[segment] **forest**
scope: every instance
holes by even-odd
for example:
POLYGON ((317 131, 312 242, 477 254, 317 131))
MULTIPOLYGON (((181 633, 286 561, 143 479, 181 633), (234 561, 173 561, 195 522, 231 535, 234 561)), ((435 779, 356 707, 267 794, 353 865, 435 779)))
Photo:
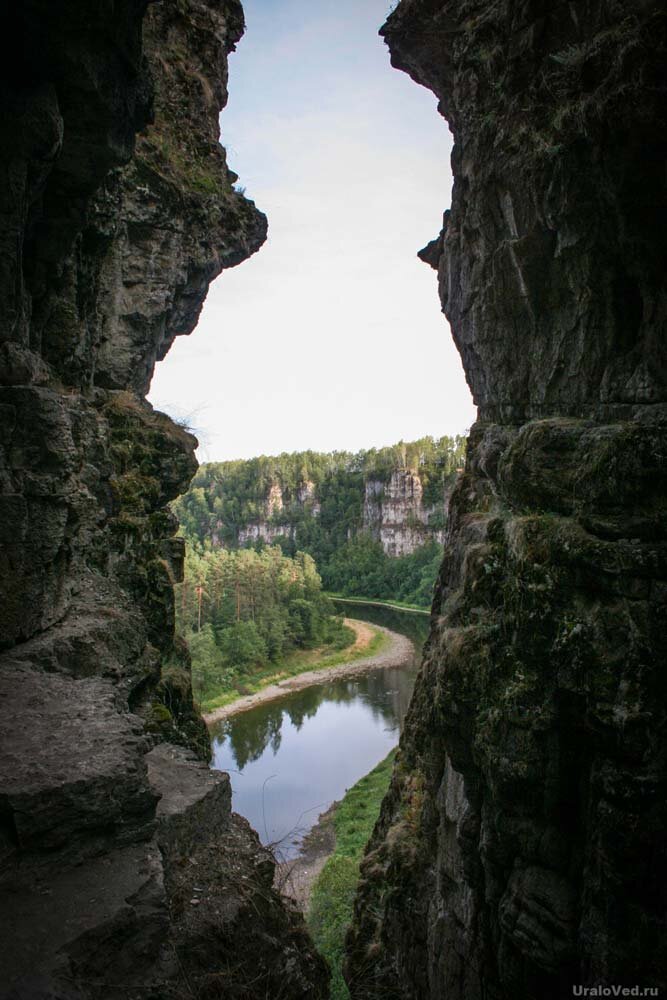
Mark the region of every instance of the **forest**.
POLYGON ((336 614, 331 601, 323 594, 321 580, 312 557, 302 552, 288 558, 277 547, 254 550, 203 549, 194 543, 189 546, 186 559, 184 581, 176 587, 177 629, 189 645, 193 666, 193 687, 196 696, 201 703, 222 691, 238 690, 253 679, 264 666, 280 664, 291 652, 324 646, 342 650, 354 640, 354 634, 336 614))
POLYGON ((345 452, 319 453, 310 451, 201 465, 188 491, 172 504, 183 532, 190 541, 205 546, 223 546, 232 550, 243 544, 262 550, 262 539, 241 541, 243 530, 263 522, 272 530, 271 543, 279 545, 285 555, 293 556, 298 552, 308 553, 314 559, 325 590, 342 595, 396 600, 428 608, 443 548, 432 536, 444 527, 446 514, 444 498, 464 463, 465 438, 444 436, 438 439, 427 436, 416 441, 355 453, 345 452), (423 507, 430 511, 424 543, 408 554, 396 557, 387 554, 363 517, 367 482, 386 484, 395 470, 414 470, 420 477, 423 507), (277 485, 281 501, 267 510, 267 499, 277 485))

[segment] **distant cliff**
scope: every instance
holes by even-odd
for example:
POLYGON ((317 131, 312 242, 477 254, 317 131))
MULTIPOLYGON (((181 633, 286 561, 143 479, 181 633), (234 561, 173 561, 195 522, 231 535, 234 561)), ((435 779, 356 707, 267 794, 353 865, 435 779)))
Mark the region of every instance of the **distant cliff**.
POLYGON ((429 605, 442 551, 449 497, 463 465, 463 438, 428 438, 358 453, 339 452, 329 453, 302 452, 201 466, 188 492, 172 505, 188 538, 217 547, 235 548, 260 543, 279 544, 288 555, 300 550, 314 556, 326 589, 347 594, 399 599, 424 606, 429 605))
POLYGON ((321 557, 362 532, 379 543, 388 556, 405 556, 427 542, 443 540, 448 499, 463 463, 463 438, 425 438, 413 442, 356 453, 340 452, 327 453, 305 452, 202 465, 187 492, 173 506, 186 532, 203 542, 208 539, 215 545, 232 548, 259 541, 271 544, 278 542, 286 549, 314 549, 321 557))

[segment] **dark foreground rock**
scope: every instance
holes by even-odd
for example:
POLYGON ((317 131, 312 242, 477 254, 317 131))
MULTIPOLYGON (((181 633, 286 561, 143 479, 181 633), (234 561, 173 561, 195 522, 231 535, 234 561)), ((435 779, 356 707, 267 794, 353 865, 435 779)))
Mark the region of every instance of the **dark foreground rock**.
POLYGON ((0 996, 18 1000, 186 996, 325 997, 328 973, 309 945, 302 920, 272 891, 273 863, 245 823, 231 814, 228 778, 208 772, 209 735, 193 704, 187 650, 174 638, 173 583, 182 572, 183 547, 166 504, 185 488, 196 467, 194 437, 144 401, 156 359, 163 358, 175 336, 192 332, 212 277, 258 250, 266 235, 266 219, 237 191, 218 139, 218 112, 226 101, 227 55, 243 32, 243 12, 237 0, 121 0, 97 2, 27 0, 0 13, 2 116, 0 128, 0 996))
POLYGON ((454 194, 441 234, 421 255, 438 271, 440 293, 481 417, 469 438, 466 470, 452 497, 445 555, 434 602, 430 640, 403 735, 392 785, 367 852, 348 947, 347 975, 353 998, 560 999, 579 986, 667 988, 667 942, 664 904, 667 887, 665 730, 667 631, 667 537, 665 527, 667 420, 665 269, 667 228, 664 5, 656 3, 508 3, 402 0, 383 30, 395 64, 436 93, 454 134, 454 194))
MULTIPOLYGON (((156 817, 140 831, 125 829, 127 844, 102 848, 78 829, 78 842, 87 847, 87 856, 74 861, 66 848, 45 858, 43 852, 25 850, 5 863, 0 889, 0 930, 3 942, 1 996, 6 998, 87 997, 105 1000, 127 990, 132 995, 177 998, 185 995, 210 998, 283 996, 299 1000, 325 996, 327 977, 321 959, 314 954, 302 918, 273 888, 275 862, 244 819, 231 813, 229 776, 210 771, 190 750, 164 744, 147 754, 149 804, 159 799, 156 817)), ((86 803, 95 791, 79 777, 79 798, 86 803)), ((66 831, 72 835, 74 824, 68 813, 66 831)))

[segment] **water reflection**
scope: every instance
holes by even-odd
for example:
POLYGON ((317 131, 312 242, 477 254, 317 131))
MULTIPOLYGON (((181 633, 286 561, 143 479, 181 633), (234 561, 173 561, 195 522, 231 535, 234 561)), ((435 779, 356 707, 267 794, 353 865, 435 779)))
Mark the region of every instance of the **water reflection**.
POLYGON ((316 822, 319 814, 381 760, 398 741, 400 727, 407 710, 416 674, 416 663, 402 669, 388 668, 357 677, 334 681, 295 692, 278 701, 265 704, 220 723, 212 729, 215 768, 230 771, 233 791, 233 807, 250 821, 264 843, 279 843, 284 857, 292 857, 303 834, 316 822))
POLYGON ((391 608, 378 604, 347 601, 343 598, 333 598, 337 613, 343 613, 350 618, 359 619, 381 625, 406 636, 412 640, 419 651, 428 637, 429 625, 429 616, 411 611, 391 608))

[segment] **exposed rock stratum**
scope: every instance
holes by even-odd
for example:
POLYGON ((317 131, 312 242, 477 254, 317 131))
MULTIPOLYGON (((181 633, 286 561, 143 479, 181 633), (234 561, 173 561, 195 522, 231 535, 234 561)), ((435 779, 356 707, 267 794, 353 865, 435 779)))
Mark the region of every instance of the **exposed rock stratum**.
POLYGON ((414 1000, 541 1000, 572 995, 573 986, 667 988, 665 715, 667 636, 666 464, 667 460, 666 296, 666 176, 665 4, 647 0, 511 3, 506 0, 402 0, 382 30, 395 64, 434 92, 453 133, 454 197, 440 234, 420 255, 437 270, 440 294, 480 416, 469 437, 466 470, 452 495, 445 548, 426 655, 404 731, 392 785, 366 855, 348 947, 347 975, 352 997, 414 1000))
POLYGON ((167 503, 185 489, 195 469, 195 438, 144 401, 156 359, 162 359, 175 337, 193 330, 211 279, 256 251, 265 239, 266 219, 236 190, 219 141, 218 114, 226 101, 227 55, 243 32, 243 12, 237 0, 85 0, 26 0, 3 9, 0 271, 0 538, 0 996, 15 999, 141 997, 325 997, 328 973, 312 949, 301 920, 272 889, 273 862, 246 823, 231 813, 228 778, 208 771, 209 737, 193 706, 187 653, 174 639, 173 583, 181 575, 183 553, 167 503))

